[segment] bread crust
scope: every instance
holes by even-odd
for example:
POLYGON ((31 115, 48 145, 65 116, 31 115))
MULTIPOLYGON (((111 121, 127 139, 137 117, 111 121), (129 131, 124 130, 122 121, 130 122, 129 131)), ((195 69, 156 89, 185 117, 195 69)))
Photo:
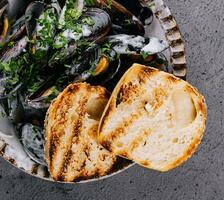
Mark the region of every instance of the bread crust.
MULTIPOLYGON (((206 126, 207 109, 204 97, 199 92, 199 91, 188 83, 178 78, 171 74, 166 73, 153 68, 137 64, 134 64, 123 76, 115 88, 101 118, 98 130, 98 141, 106 148, 116 155, 132 160, 138 164, 148 168, 164 172, 172 169, 178 166, 192 156, 200 143, 206 126), (145 152, 144 143, 146 143, 146 147, 152 140, 152 136, 156 134, 154 129, 150 130, 151 127, 146 125, 147 122, 142 125, 148 128, 142 131, 137 122, 142 119, 141 118, 146 120, 150 119, 154 119, 163 108, 176 90, 181 90, 186 97, 190 97, 196 113, 194 120, 184 127, 179 127, 179 130, 185 134, 192 135, 188 140, 186 144, 179 154, 169 158, 165 163, 164 159, 161 163, 155 161, 160 159, 158 152, 158 158, 150 160, 152 152, 145 152), (148 95, 145 102, 150 101, 149 111, 146 118, 142 117, 147 106, 141 108, 141 103, 135 103, 138 102, 144 102, 144 97, 148 95), (121 116, 119 121, 116 121, 115 116, 121 116), (136 154, 144 154, 143 156, 139 156, 136 154), (135 134, 132 132, 139 129, 135 134)), ((178 138, 173 138, 174 144, 172 145, 176 145, 178 138)), ((163 115, 161 115, 161 125, 163 122, 163 115)), ((174 116, 170 116, 172 121, 174 116)), ((168 145, 165 142, 164 145, 168 145)))
POLYGON ((106 175, 111 169, 116 161, 116 157, 100 145, 96 143, 95 139, 97 132, 99 121, 98 116, 106 104, 109 98, 109 93, 103 87, 95 86, 91 86, 85 83, 70 84, 62 93, 61 92, 58 96, 51 104, 48 110, 45 121, 45 158, 48 165, 48 168, 51 175, 56 181, 63 181, 70 182, 81 179, 87 179, 93 177, 106 175))

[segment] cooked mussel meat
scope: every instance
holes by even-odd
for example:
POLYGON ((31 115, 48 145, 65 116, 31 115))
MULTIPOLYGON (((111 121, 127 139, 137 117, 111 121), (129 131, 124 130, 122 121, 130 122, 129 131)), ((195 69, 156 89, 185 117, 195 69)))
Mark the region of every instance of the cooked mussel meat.
POLYGON ((29 1, 21 0, 20 1, 16 0, 8 0, 8 3, 0 9, 0 40, 1 46, 5 46, 4 45, 9 43, 9 42, 17 40, 25 31, 25 15, 24 15, 26 7, 29 3, 29 1))
POLYGON ((119 70, 121 62, 118 54, 112 48, 111 49, 109 44, 106 44, 101 46, 99 45, 95 45, 88 49, 87 52, 81 59, 85 60, 85 62, 82 62, 82 65, 74 65, 70 70, 70 75, 72 71, 72 73, 77 76, 73 78, 75 82, 83 81, 87 81, 93 84, 99 84, 103 85, 107 82, 114 77, 119 70), (80 69, 85 69, 85 71, 81 71, 80 69), (90 66, 86 68, 86 66, 90 66))

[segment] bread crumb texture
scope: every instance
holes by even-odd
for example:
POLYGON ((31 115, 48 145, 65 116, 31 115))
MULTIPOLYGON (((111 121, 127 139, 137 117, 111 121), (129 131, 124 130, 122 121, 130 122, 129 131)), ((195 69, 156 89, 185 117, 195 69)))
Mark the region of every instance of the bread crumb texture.
POLYGON ((98 131, 98 139, 100 143, 115 154, 130 159, 143 166, 152 169, 160 171, 167 171, 178 166, 186 160, 193 154, 201 140, 205 129, 207 111, 204 97, 192 86, 188 83, 170 74, 148 67, 137 64, 134 64, 123 76, 113 92, 108 104, 103 114, 98 131))
POLYGON ((96 136, 100 118, 107 102, 108 102, 109 96, 106 90, 102 87, 93 87, 85 83, 70 84, 52 103, 48 111, 45 121, 45 154, 51 176, 58 181, 65 181, 69 182, 81 179, 89 179, 87 178, 102 176, 108 173, 111 169, 116 161, 116 157, 114 156, 107 150, 96 142, 96 136))

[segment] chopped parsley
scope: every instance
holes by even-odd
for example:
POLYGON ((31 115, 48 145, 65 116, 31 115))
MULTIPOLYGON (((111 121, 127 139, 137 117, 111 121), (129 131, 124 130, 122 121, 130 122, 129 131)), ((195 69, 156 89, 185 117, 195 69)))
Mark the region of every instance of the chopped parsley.
POLYGON ((113 0, 107 0, 108 5, 107 6, 110 10, 112 8, 113 0))
POLYGON ((142 51, 141 54, 144 60, 145 59, 149 56, 149 53, 147 52, 142 51))
POLYGON ((95 4, 95 0, 85 0, 86 6, 94 6, 95 4))
POLYGON ((55 31, 56 27, 55 26, 57 19, 53 8, 49 8, 51 9, 48 9, 43 13, 39 19, 37 19, 39 30, 37 30, 37 38, 36 42, 40 48, 41 47, 46 48, 53 45, 54 43, 54 39, 55 31))

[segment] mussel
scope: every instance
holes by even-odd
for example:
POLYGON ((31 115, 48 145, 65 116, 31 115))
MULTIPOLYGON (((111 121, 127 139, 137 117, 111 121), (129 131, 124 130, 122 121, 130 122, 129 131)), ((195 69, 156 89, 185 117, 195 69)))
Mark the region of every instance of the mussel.
POLYGON ((56 38, 56 49, 61 48, 61 50, 60 51, 56 50, 56 53, 53 54, 48 63, 50 67, 61 65, 67 60, 71 58, 75 55, 77 48, 77 41, 84 40, 88 42, 96 42, 103 39, 109 32, 111 27, 111 23, 109 15, 104 11, 98 8, 89 8, 88 10, 83 13, 77 21, 77 27, 75 27, 82 31, 80 31, 69 29, 64 30, 62 34, 59 34, 56 38))
POLYGON ((20 37, 25 33, 25 15, 24 15, 26 7, 27 6, 29 2, 24 0, 16 1, 18 0, 8 0, 6 5, 1 8, 0 9, 0 42, 1 46, 7 45, 9 42, 14 41, 21 38, 20 37))
POLYGON ((27 123, 29 124, 25 124, 20 128, 21 136, 21 141, 24 147, 24 149, 26 152, 33 160, 42 165, 46 165, 44 159, 44 147, 43 149, 44 141, 43 130, 41 127, 32 125, 32 124, 27 123))
MULTIPOLYGON (((144 35, 145 31, 143 23, 127 8, 125 6, 114 0, 109 1, 107 0, 98 0, 97 3, 98 5, 106 7, 108 11, 111 15, 110 15, 112 20, 113 26, 113 34, 119 34, 123 33, 128 34, 126 33, 137 35, 144 35)), ((126 3, 129 4, 129 3, 130 2, 126 3)))
POLYGON ((143 24, 143 25, 147 26, 151 24, 153 20, 153 13, 152 11, 146 3, 147 2, 136 0, 129 1, 125 0, 115 0, 122 5, 128 10, 136 16, 143 24))
POLYGON ((29 37, 25 36, 23 38, 13 44, 13 47, 8 47, 1 52, 1 55, 0 62, 6 63, 10 61, 13 58, 18 57, 21 53, 26 51, 26 49, 28 42, 28 38, 29 37))
POLYGON ((2 42, 6 37, 8 30, 9 26, 9 22, 8 18, 5 14, 7 6, 6 5, 4 6, 0 9, 0 32, 1 30, 0 35, 0 42, 2 42))
POLYGON ((112 49, 111 50, 108 46, 96 44, 86 50, 84 54, 79 56, 79 59, 76 59, 76 62, 73 62, 69 69, 66 70, 66 74, 69 78, 70 83, 71 82, 75 82, 86 81, 92 84, 93 85, 104 85, 114 78, 115 75, 119 72, 121 65, 121 59, 120 59, 118 54, 112 49))
POLYGON ((37 20, 43 12, 45 7, 45 4, 42 2, 36 1, 31 3, 30 3, 26 10, 25 15, 26 20, 25 22, 27 34, 27 35, 30 39, 32 37, 34 32, 37 28, 37 24, 38 24, 37 20))
POLYGON ((83 14, 81 18, 82 22, 84 22, 84 24, 82 27, 83 32, 83 36, 89 40, 94 41, 100 40, 106 36, 109 32, 111 28, 111 20, 109 15, 104 10, 97 8, 88 8, 88 10, 84 13, 83 14), (89 24, 85 21, 90 21, 89 24))

